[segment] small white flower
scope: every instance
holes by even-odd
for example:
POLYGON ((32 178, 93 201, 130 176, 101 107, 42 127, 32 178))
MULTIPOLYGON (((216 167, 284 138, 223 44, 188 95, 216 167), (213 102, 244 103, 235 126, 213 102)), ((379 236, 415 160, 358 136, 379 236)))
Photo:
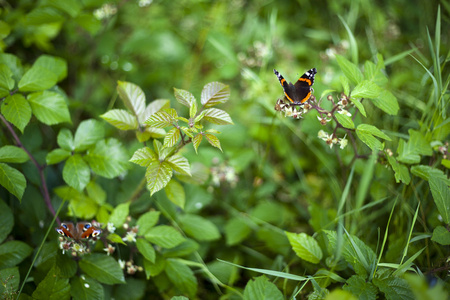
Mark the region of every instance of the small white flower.
POLYGON ((319 121, 322 125, 327 125, 325 124, 331 121, 331 119, 328 119, 324 117, 317 116, 317 117, 319 121))
POLYGON ((318 133, 318 138, 319 138, 325 141, 327 140, 329 135, 323 130, 320 130, 318 133))
POLYGON ((84 253, 85 251, 86 250, 84 245, 78 243, 74 243, 72 247, 72 250, 76 251, 74 252, 84 253))
POLYGON ((120 259, 119 258, 118 262, 121 269, 124 269, 125 267, 125 261, 124 261, 120 259))
POLYGON ((103 249, 106 253, 107 251, 107 254, 108 256, 114 252, 115 251, 115 247, 114 247, 110 244, 108 244, 108 247, 103 249))
POLYGON ((86 288, 90 288, 90 285, 87 283, 85 283, 84 286, 86 288))
POLYGON ((344 136, 344 138, 339 139, 340 149, 344 149, 347 145, 348 143, 348 139, 347 141, 346 136, 344 136))
POLYGON ((123 239, 123 241, 128 242, 136 242, 136 233, 132 231, 128 231, 126 235, 123 239))
POLYGON ((349 117, 353 116, 351 114, 351 113, 344 109, 342 109, 338 111, 339 114, 346 115, 349 117))
POLYGON ((107 225, 107 229, 110 233, 114 233, 116 229, 114 226, 114 224, 110 222, 108 222, 107 225))
POLYGON ((285 116, 288 117, 292 116, 293 112, 293 107, 288 107, 290 108, 285 109, 285 116))

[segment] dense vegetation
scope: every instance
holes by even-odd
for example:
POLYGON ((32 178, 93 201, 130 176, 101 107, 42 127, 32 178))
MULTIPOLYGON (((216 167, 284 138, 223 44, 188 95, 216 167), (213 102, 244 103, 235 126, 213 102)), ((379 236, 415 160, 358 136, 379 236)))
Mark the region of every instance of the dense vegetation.
POLYGON ((325 299, 447 299, 449 287, 450 204, 449 111, 450 3, 435 1, 207 1, 3 0, 0 16, 0 284, 1 299, 325 299), (290 105, 272 69, 277 69, 287 81, 295 81, 310 68, 317 68, 311 99, 301 105, 290 105))

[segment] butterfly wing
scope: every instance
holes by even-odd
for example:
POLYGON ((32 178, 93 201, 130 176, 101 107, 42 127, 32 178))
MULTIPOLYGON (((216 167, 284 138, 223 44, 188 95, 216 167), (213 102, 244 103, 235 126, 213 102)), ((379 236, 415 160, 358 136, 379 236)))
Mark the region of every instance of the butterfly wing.
POLYGON ((295 95, 295 88, 293 84, 292 83, 288 83, 284 78, 278 71, 274 69, 274 73, 277 77, 280 83, 283 88, 285 96, 288 100, 294 103, 295 95))
POLYGON ((95 237, 99 235, 101 233, 101 229, 94 227, 91 223, 87 222, 82 222, 77 224, 78 230, 80 234, 80 238, 82 239, 95 237))
POLYGON ((295 84, 294 86, 295 90, 294 97, 294 103, 303 103, 307 101, 310 97, 311 95, 311 86, 313 85, 314 81, 315 75, 318 71, 314 68, 313 68, 304 73, 298 80, 295 84))
POLYGON ((67 223, 61 223, 61 225, 59 228, 55 228, 58 233, 62 235, 70 238, 74 238, 74 236, 75 235, 71 234, 75 232, 75 229, 73 223, 69 222, 67 223))

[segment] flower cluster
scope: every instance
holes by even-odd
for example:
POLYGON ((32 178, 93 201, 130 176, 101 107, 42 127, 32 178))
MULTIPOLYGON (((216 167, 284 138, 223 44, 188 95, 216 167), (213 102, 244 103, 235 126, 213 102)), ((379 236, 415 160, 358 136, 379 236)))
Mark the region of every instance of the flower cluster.
POLYGON ((235 186, 238 180, 238 177, 234 168, 234 167, 224 164, 225 163, 219 164, 219 163, 218 159, 213 159, 213 165, 210 170, 212 178, 212 182, 213 186, 218 187, 222 183, 229 183, 231 187, 235 186))
MULTIPOLYGON (((336 128, 342 128, 346 131, 349 131, 339 124, 334 114, 336 113, 351 117, 352 115, 347 109, 350 102, 348 98, 345 94, 341 94, 338 102, 336 103, 330 94, 326 99, 332 103, 332 110, 326 110, 320 106, 321 102, 320 99, 317 103, 315 96, 313 95, 303 104, 286 103, 283 99, 278 99, 275 106, 275 110, 284 113, 285 117, 291 117, 295 119, 302 118, 307 113, 312 110, 316 110, 318 114, 317 118, 321 125, 326 126, 332 119, 337 123, 336 128)), ((318 134, 318 138, 322 139, 331 148, 335 145, 339 145, 340 149, 344 149, 348 143, 347 134, 340 138, 336 134, 336 130, 330 134, 321 129, 318 134)))
POLYGON ((127 268, 126 269, 127 274, 133 275, 134 274, 138 271, 141 272, 143 271, 143 267, 139 266, 134 264, 133 260, 125 261, 119 259, 118 262, 122 270, 123 269, 127 268))

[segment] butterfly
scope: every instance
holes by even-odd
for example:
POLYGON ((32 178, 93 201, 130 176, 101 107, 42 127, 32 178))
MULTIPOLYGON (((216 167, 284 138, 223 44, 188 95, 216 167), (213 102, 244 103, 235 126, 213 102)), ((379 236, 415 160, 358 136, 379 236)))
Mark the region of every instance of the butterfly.
POLYGON ((304 73, 298 80, 294 85, 290 82, 288 83, 284 78, 277 70, 273 70, 283 88, 285 96, 291 103, 293 105, 300 105, 307 101, 310 98, 312 90, 311 86, 313 85, 315 75, 317 72, 316 68, 312 68, 304 73))
POLYGON ((99 236, 102 231, 101 229, 94 227, 91 223, 87 222, 80 222, 75 225, 71 222, 66 223, 61 223, 61 226, 59 228, 55 228, 58 233, 62 235, 73 239, 76 241, 83 239, 88 239, 99 236))

